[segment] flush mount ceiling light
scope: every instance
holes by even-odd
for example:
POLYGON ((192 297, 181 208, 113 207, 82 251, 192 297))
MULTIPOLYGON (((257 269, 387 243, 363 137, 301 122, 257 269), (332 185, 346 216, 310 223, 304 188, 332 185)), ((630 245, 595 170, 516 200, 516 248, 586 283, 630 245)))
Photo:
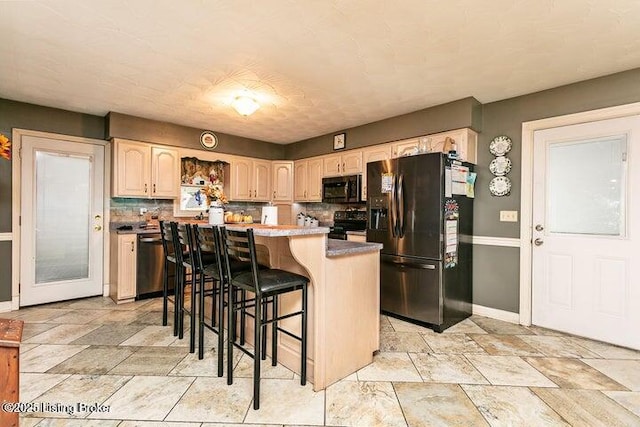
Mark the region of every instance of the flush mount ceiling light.
POLYGON ((243 95, 235 98, 231 104, 238 113, 243 116, 248 116, 254 113, 260 106, 255 99, 249 96, 243 95))

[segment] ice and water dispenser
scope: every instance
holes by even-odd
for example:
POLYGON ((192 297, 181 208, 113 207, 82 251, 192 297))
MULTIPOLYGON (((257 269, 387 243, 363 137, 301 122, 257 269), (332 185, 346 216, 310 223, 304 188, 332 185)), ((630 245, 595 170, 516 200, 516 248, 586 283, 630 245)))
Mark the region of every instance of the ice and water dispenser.
POLYGON ((388 220, 389 210, 389 197, 373 197, 369 198, 369 211, 368 226, 370 230, 377 231, 387 230, 389 222, 388 220))

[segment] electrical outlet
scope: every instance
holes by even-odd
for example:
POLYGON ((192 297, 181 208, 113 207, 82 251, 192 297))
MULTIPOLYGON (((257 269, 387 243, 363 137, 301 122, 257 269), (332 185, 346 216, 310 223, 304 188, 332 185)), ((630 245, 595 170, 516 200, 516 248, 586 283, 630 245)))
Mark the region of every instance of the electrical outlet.
POLYGON ((518 222, 518 211, 500 211, 500 221, 503 222, 518 222))

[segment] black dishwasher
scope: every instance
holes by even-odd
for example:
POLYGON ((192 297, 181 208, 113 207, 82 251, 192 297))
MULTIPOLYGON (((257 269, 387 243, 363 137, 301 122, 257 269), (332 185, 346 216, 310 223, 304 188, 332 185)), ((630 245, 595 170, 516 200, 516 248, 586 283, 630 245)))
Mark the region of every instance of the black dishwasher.
MULTIPOLYGON (((164 263, 164 256, 162 242, 160 233, 145 233, 143 234, 138 234, 137 256, 136 295, 136 299, 153 297, 162 295, 163 284, 162 282, 164 263)), ((169 269, 169 289, 173 291, 174 285, 174 265, 170 262, 169 269)))

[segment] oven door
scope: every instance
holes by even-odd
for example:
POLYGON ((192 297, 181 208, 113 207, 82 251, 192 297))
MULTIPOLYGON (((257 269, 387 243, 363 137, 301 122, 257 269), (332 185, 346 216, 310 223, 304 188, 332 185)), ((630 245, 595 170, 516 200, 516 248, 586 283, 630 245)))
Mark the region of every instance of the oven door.
POLYGON ((322 201, 325 203, 356 203, 361 202, 361 179, 360 175, 353 175, 351 176, 337 177, 327 178, 323 178, 322 183, 322 201))

